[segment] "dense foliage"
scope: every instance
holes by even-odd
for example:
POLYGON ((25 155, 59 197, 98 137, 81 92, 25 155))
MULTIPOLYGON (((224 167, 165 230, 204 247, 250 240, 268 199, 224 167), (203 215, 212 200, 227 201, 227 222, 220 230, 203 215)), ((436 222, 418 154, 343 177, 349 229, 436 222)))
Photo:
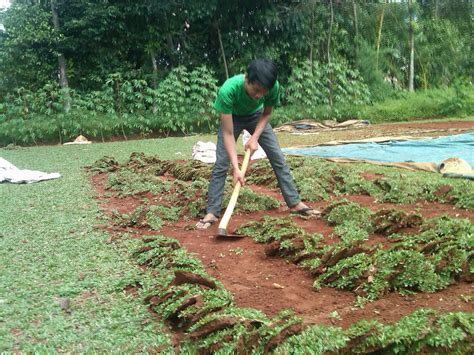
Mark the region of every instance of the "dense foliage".
POLYGON ((39 141, 63 141, 80 134, 103 139, 107 136, 120 134, 126 139, 129 134, 145 134, 155 131, 167 136, 171 131, 186 134, 198 131, 213 129, 216 124, 216 114, 212 108, 212 102, 217 89, 216 81, 206 67, 196 67, 192 72, 181 66, 173 69, 164 80, 160 81, 156 89, 152 89, 145 80, 129 79, 118 73, 109 75, 100 90, 84 93, 68 90, 68 97, 72 99, 72 108, 67 112, 63 104, 66 99, 65 94, 57 84, 50 83, 34 92, 22 88, 15 91, 14 95, 8 95, 3 105, 0 104, 0 123, 4 119, 0 133, 0 142, 18 144, 35 144, 39 141))
MULTIPOLYGON (((33 144, 39 141, 62 141, 81 133, 97 138, 113 135, 187 133, 214 128, 211 105, 216 86, 228 76, 243 72, 251 58, 270 57, 277 63, 284 90, 283 103, 288 110, 281 115, 342 118, 362 116, 359 106, 370 104, 413 86, 417 90, 450 86, 457 83, 463 93, 473 74, 470 1, 365 2, 361 1, 249 1, 229 2, 218 0, 171 1, 151 0, 137 2, 118 0, 96 2, 88 0, 12 0, 12 5, 0 13, 0 120, 2 134, 0 144, 16 143, 33 144), (408 45, 413 34, 414 46, 408 45)), ((432 117, 469 112, 473 107, 465 107, 467 98, 460 99, 445 112, 436 106, 432 117)))

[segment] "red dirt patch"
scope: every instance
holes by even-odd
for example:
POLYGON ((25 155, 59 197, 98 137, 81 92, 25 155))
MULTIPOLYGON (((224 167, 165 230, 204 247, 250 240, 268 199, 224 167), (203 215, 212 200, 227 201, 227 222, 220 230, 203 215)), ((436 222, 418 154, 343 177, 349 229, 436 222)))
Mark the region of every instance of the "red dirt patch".
MULTIPOLYGON (((115 232, 126 231, 139 238, 152 234, 161 234, 178 239, 182 246, 200 258, 208 274, 218 279, 233 295, 236 306, 254 308, 262 311, 272 317, 284 308, 293 308, 295 312, 303 318, 305 323, 331 324, 346 327, 360 319, 374 319, 383 323, 392 323, 420 308, 433 308, 442 312, 457 311, 474 312, 473 301, 466 302, 462 296, 473 295, 473 285, 466 282, 459 282, 443 290, 433 293, 418 293, 408 296, 403 296, 395 292, 390 293, 362 308, 355 307, 356 296, 354 292, 325 287, 317 291, 312 287, 314 277, 307 271, 303 270, 279 257, 270 257, 266 255, 266 245, 259 244, 249 238, 230 240, 220 240, 215 237, 217 233, 217 224, 206 230, 185 230, 190 225, 194 225, 198 219, 170 224, 166 224, 159 233, 145 229, 117 228, 113 226, 98 226, 112 233, 111 241, 115 232)), ((474 121, 427 122, 416 122, 374 125, 368 130, 349 130, 344 132, 345 139, 356 139, 380 135, 440 136, 474 130, 474 121)), ((415 204, 404 204, 376 203, 372 197, 360 195, 349 195, 332 199, 344 198, 376 211, 383 209, 397 209, 409 213, 418 213, 425 219, 443 215, 468 219, 474 223, 474 212, 460 209, 451 205, 422 201, 415 204)), ((129 213, 139 206, 142 198, 146 197, 151 200, 156 200, 156 196, 149 195, 138 197, 117 198, 105 195, 104 184, 105 174, 93 176, 92 181, 96 188, 101 206, 106 213, 115 210, 121 213, 129 213)), ((293 216, 298 225, 310 233, 319 233, 323 235, 327 244, 335 243, 339 239, 332 235, 333 228, 329 226, 320 219, 306 219, 293 216)), ((234 215, 228 228, 229 233, 245 222, 259 220, 262 216, 287 217, 289 211, 285 206, 274 210, 243 215, 234 215)), ((279 190, 272 190, 259 186, 249 186, 256 192, 271 196, 283 201, 279 190)), ((381 235, 370 235, 369 244, 387 244, 386 238, 381 235)), ((381 175, 365 172, 360 175, 368 180, 380 179, 381 175)), ((323 209, 332 201, 323 201, 311 204, 313 208, 323 209)), ((437 193, 443 195, 450 191, 448 186, 440 188, 437 193)), ((193 275, 180 275, 188 279, 193 275)), ((175 332, 175 337, 180 338, 179 334, 175 332)), ((134 292, 133 287, 127 291, 134 292)))
POLYGON ((379 179, 384 177, 384 174, 378 173, 368 172, 365 172, 361 173, 361 175, 365 180, 372 181, 379 179))
POLYGON ((382 130, 405 129, 431 130, 440 130, 445 131, 451 135, 453 131, 460 130, 470 130, 474 129, 474 121, 450 121, 418 122, 414 122, 410 122, 387 124, 377 124, 375 127, 382 130))
MULTIPOLYGON (((186 230, 186 226, 196 224, 197 220, 180 221, 171 225, 165 225, 159 233, 177 239, 184 248, 198 256, 206 267, 207 273, 216 278, 233 294, 236 305, 240 307, 251 307, 262 311, 272 317, 284 308, 291 308, 308 323, 332 324, 345 327, 361 319, 374 319, 384 323, 391 323, 420 308, 427 307, 445 312, 452 311, 473 311, 474 307, 461 299, 461 295, 473 295, 473 286, 468 283, 458 283, 444 290, 432 294, 420 293, 410 296, 402 296, 397 293, 391 293, 374 302, 369 303, 362 309, 355 306, 356 296, 353 292, 326 287, 316 291, 312 286, 314 278, 309 272, 303 270, 279 257, 268 257, 265 252, 267 245, 259 244, 249 238, 221 240, 217 238, 217 225, 213 225, 207 230, 186 230)), ((474 222, 474 212, 458 209, 450 205, 436 204, 423 202, 411 205, 379 204, 369 196, 352 195, 343 197, 377 211, 383 208, 394 208, 411 213, 417 213, 426 218, 445 215, 468 218, 474 222)), ((116 210, 127 214, 140 205, 140 198, 104 198, 104 175, 96 175, 92 179, 99 195, 101 206, 106 212, 116 210)), ((294 216, 294 220, 309 233, 321 233, 329 244, 336 241, 338 237, 332 236, 332 228, 319 219, 306 219, 294 216)), ((289 211, 285 206, 274 210, 254 213, 250 215, 233 215, 228 228, 229 233, 245 222, 258 220, 264 216, 287 217, 289 211)), ((279 192, 255 186, 249 186, 255 190, 277 198, 283 202, 279 192)), ((157 233, 143 229, 122 229, 133 233, 138 237, 157 233)), ((371 235, 370 244, 378 242, 387 243, 382 235, 371 235)), ((323 209, 331 202, 323 201, 311 205, 316 208, 323 209)), ((116 230, 107 226, 100 226, 112 233, 116 230)))

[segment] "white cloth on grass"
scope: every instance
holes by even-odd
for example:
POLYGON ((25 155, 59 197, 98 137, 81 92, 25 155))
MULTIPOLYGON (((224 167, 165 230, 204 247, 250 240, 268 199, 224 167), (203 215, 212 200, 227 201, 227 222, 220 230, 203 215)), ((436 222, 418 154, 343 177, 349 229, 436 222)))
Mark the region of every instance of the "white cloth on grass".
POLYGON ((23 183, 30 183, 58 178, 61 176, 59 173, 45 173, 40 171, 36 171, 23 169, 23 170, 18 168, 3 158, 0 157, 0 182, 23 183))

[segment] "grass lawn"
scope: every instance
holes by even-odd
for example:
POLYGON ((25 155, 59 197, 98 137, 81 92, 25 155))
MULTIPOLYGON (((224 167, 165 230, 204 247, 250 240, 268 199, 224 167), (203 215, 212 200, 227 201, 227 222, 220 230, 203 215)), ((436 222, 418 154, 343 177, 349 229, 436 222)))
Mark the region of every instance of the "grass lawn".
POLYGON ((95 144, 84 146, 49 146, 0 151, 0 155, 19 168, 61 173, 62 178, 28 185, 0 184, 0 198, 2 205, 0 212, 0 352, 20 350, 28 352, 75 351, 129 351, 160 347, 164 349, 171 347, 170 337, 154 322, 148 323, 149 314, 147 308, 139 298, 126 294, 122 289, 142 271, 136 267, 130 265, 128 259, 106 242, 107 236, 93 227, 100 222, 101 216, 94 194, 83 167, 106 155, 112 155, 122 161, 134 151, 156 154, 165 159, 190 157, 193 144, 198 140, 210 137, 191 137, 95 144), (63 311, 58 303, 61 298, 70 298, 70 313, 63 311))
MULTIPOLYGON (((157 349, 172 352, 171 339, 160 322, 150 322, 148 310, 141 300, 123 291, 126 286, 143 277, 141 269, 130 263, 127 255, 106 242, 107 234, 94 228, 102 219, 98 203, 83 167, 91 164, 98 159, 108 155, 122 162, 136 151, 159 156, 163 159, 177 159, 190 158, 193 144, 199 140, 215 140, 215 136, 192 136, 194 137, 141 140, 87 145, 49 146, 0 150, 0 155, 19 168, 61 173, 62 178, 28 185, 0 184, 0 200, 2 204, 0 211, 0 351, 44 352, 61 351, 68 352, 115 351, 119 352, 142 351, 157 349), (60 306, 60 299, 70 299, 70 312, 65 312, 60 306)), ((300 136, 280 135, 282 147, 302 144, 300 136)))

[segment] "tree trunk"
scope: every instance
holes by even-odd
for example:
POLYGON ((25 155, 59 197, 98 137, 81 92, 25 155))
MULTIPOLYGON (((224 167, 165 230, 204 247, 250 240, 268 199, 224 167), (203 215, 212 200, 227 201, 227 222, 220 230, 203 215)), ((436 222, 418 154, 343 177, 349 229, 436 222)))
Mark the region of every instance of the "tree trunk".
POLYGON ((118 74, 114 79, 114 86, 115 106, 116 106, 115 110, 119 120, 120 120, 120 126, 123 136, 125 140, 128 140, 124 129, 124 125, 122 113, 122 102, 120 93, 121 91, 122 77, 118 74))
POLYGON ((359 38, 358 21, 357 9, 357 5, 355 0, 352 0, 353 18, 354 38, 354 45, 355 61, 357 61, 358 55, 358 42, 359 38))
MULTIPOLYGON (((61 53, 59 53, 58 60, 58 65, 60 81, 60 85, 64 95, 65 100, 64 105, 64 109, 66 113, 70 111, 71 105, 71 101, 69 91, 68 79, 67 78, 66 63, 64 55, 61 53)), ((59 20, 55 1, 51 1, 51 9, 54 29, 58 34, 60 31, 59 20)))
POLYGON ((378 71, 379 67, 379 55, 381 40, 381 36, 382 32, 383 24, 384 17, 385 5, 383 5, 382 10, 380 17, 379 26, 377 33, 376 52, 376 71, 378 71))
POLYGON ((224 66, 226 78, 227 80, 229 77, 228 68, 226 58, 221 34, 219 25, 216 23, 217 32, 218 36, 219 44, 224 66))
POLYGON ((169 33, 166 37, 166 39, 170 54, 170 63, 172 67, 175 65, 176 59, 176 50, 172 35, 169 33))
MULTIPOLYGON (((155 53, 150 53, 153 68, 152 79, 152 81, 153 89, 156 90, 158 85, 158 67, 156 58, 154 54, 155 53)), ((154 114, 157 112, 157 105, 155 100, 153 100, 153 104, 152 111, 154 114)))
POLYGON ((315 1, 313 0, 311 10, 311 20, 310 47, 309 59, 311 67, 311 71, 313 68, 313 62, 314 42, 314 31, 315 11, 315 1))
MULTIPOLYGON (((330 67, 331 63, 331 57, 330 52, 331 44, 332 30, 334 19, 334 15, 333 2, 334 1, 330 0, 330 23, 328 37, 327 49, 328 65, 329 69, 328 71, 329 75, 332 75, 332 71, 330 67)), ((333 101, 333 83, 332 78, 328 80, 329 97, 328 99, 330 108, 332 111, 333 101)))
POLYGON ((413 0, 408 0, 409 20, 409 46, 410 50, 409 71, 409 91, 412 92, 414 91, 414 54, 415 50, 414 37, 414 23, 413 25, 414 17, 413 0))
POLYGON ((425 91, 426 90, 428 89, 428 77, 426 68, 420 60, 418 59, 420 65, 422 76, 421 81, 423 82, 421 83, 425 91))
POLYGON ((328 35, 327 49, 327 53, 328 63, 329 65, 331 63, 331 59, 330 50, 331 44, 332 30, 334 19, 333 1, 331 0, 330 1, 330 23, 328 35))

